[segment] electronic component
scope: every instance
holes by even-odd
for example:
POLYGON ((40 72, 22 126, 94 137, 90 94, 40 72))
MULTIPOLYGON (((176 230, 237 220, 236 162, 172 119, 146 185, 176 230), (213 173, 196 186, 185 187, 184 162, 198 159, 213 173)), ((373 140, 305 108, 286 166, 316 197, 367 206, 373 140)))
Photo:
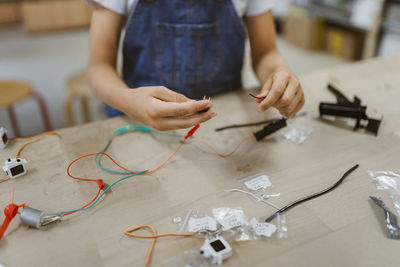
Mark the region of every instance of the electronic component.
POLYGON ((387 237, 391 239, 400 240, 400 225, 399 227, 397 216, 388 209, 388 208, 381 198, 370 196, 370 199, 385 212, 385 220, 387 231, 387 237))
POLYGON ((272 134, 283 128, 287 126, 286 120, 287 120, 286 118, 282 118, 282 119, 275 121, 267 125, 261 130, 257 132, 253 133, 253 134, 257 141, 260 141, 267 136, 272 134))
POLYGON ((62 215, 58 214, 50 215, 44 215, 44 212, 30 207, 25 206, 21 212, 20 211, 20 216, 21 222, 32 227, 37 229, 41 227, 57 221, 62 219, 62 215))
POLYGON ((263 100, 267 97, 260 97, 253 95, 255 94, 249 93, 250 96, 256 99, 263 100))
MULTIPOLYGON (((204 113, 208 111, 209 111, 210 108, 205 108, 207 109, 204 109, 198 112, 199 113, 204 113)), ((203 100, 208 100, 211 101, 211 98, 210 97, 207 99, 206 96, 203 96, 203 100)))
POLYGON ((328 103, 320 102, 319 108, 320 116, 326 115, 351 118, 356 119, 356 123, 353 129, 354 131, 360 128, 364 128, 368 131, 377 135, 382 120, 374 119, 369 118, 366 113, 367 106, 361 106, 361 99, 354 95, 353 103, 348 99, 337 89, 332 85, 328 83, 328 90, 332 92, 337 98, 337 103, 328 103), (362 124, 361 121, 367 121, 366 125, 362 124))
POLYGON ((211 239, 206 238, 205 242, 204 243, 200 249, 200 254, 204 257, 211 260, 212 264, 216 264, 221 265, 223 261, 227 259, 232 256, 232 249, 228 242, 222 237, 220 236, 215 238, 211 239))
POLYGON ((301 198, 285 206, 277 211, 266 219, 265 222, 269 222, 273 220, 276 216, 297 205, 304 202, 328 193, 336 188, 343 182, 346 177, 359 167, 359 165, 357 164, 344 173, 342 177, 334 184, 328 188, 316 193, 312 194, 312 195, 301 198))
POLYGON ((9 158, 9 159, 5 161, 5 165, 3 166, 3 170, 7 173, 8 177, 12 179, 23 175, 27 173, 26 166, 27 162, 25 159, 19 158, 9 158))
POLYGON ((9 139, 7 135, 7 130, 5 128, 1 127, 0 128, 0 149, 4 149, 7 145, 9 141, 9 139))

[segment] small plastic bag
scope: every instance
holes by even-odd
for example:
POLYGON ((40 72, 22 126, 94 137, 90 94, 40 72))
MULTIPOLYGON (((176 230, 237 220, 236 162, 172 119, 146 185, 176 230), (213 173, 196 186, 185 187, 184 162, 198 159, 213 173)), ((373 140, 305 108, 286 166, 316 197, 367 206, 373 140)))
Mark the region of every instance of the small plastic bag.
POLYGON ((245 190, 249 190, 255 196, 258 201, 266 200, 272 197, 276 197, 281 195, 277 192, 276 191, 269 179, 269 178, 266 174, 259 172, 258 172, 238 179, 238 182, 242 185, 245 190))
POLYGON ((248 224, 248 222, 246 218, 242 209, 240 208, 213 208, 212 210, 215 218, 217 221, 221 226, 223 231, 227 231, 232 229, 243 225, 248 224))
POLYGON ((254 240, 255 238, 252 231, 247 218, 241 208, 213 208, 213 213, 215 218, 220 226, 222 231, 227 231, 232 233, 235 241, 245 241, 254 240))
POLYGON ((275 222, 277 229, 277 236, 276 234, 277 239, 281 239, 289 237, 288 236, 288 230, 286 222, 286 218, 284 214, 282 214, 278 213, 273 221, 274 222, 275 222))
POLYGON ((286 220, 284 213, 275 213, 273 219, 268 223, 275 225, 276 227, 276 233, 274 236, 274 238, 279 239, 287 238, 288 236, 288 230, 286 220))
POLYGON ((368 171, 368 173, 371 178, 374 182, 376 186, 379 190, 385 189, 390 191, 392 200, 398 214, 400 215, 400 173, 391 171, 368 171))
POLYGON ((252 231, 253 234, 256 239, 269 238, 277 231, 277 227, 273 224, 265 222, 260 222, 255 218, 257 217, 253 217, 250 221, 249 223, 251 227, 252 231))
POLYGON ((293 124, 289 126, 288 127, 287 129, 283 131, 282 136, 286 139, 299 144, 303 143, 313 131, 313 128, 308 127, 300 125, 294 124, 293 124))
POLYGON ((217 231, 217 223, 215 219, 207 215, 202 212, 197 210, 193 210, 189 209, 183 214, 176 216, 172 218, 173 223, 177 225, 178 229, 177 231, 181 233, 193 232, 197 232, 199 233, 209 231, 213 232, 217 231))

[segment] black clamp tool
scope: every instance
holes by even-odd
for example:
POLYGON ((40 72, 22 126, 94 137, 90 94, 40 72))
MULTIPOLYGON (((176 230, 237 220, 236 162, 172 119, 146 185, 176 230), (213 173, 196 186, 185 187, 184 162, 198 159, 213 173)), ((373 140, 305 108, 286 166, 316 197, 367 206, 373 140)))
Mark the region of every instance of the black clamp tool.
POLYGON ((267 136, 268 136, 287 126, 286 120, 288 119, 284 118, 281 118, 283 119, 279 119, 268 124, 261 130, 254 133, 253 134, 256 139, 258 142, 260 141, 267 136))
POLYGON ((337 89, 331 84, 328 84, 328 89, 336 96, 337 100, 337 104, 330 103, 326 103, 320 102, 319 108, 320 116, 325 115, 329 115, 334 116, 351 118, 356 119, 356 123, 354 127, 354 131, 360 128, 364 128, 367 131, 377 135, 382 120, 368 118, 366 112, 367 106, 361 106, 361 99, 354 95, 353 103, 337 89), (367 125, 360 123, 363 121, 367 121, 367 125))

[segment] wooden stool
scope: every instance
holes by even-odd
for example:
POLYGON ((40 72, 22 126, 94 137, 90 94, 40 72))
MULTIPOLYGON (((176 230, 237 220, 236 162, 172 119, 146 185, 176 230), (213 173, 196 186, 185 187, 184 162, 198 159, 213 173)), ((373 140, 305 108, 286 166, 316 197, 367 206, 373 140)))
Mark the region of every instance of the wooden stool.
POLYGON ((80 100, 81 107, 82 109, 83 121, 86 123, 91 120, 89 108, 88 104, 88 100, 92 95, 92 93, 89 86, 85 76, 85 72, 79 72, 69 78, 67 83, 68 87, 68 93, 67 98, 65 104, 66 113, 68 125, 71 126, 75 125, 72 103, 76 99, 80 100))
POLYGON ((44 100, 40 94, 34 91, 30 85, 26 83, 18 81, 0 81, 0 108, 7 107, 9 116, 15 137, 21 137, 21 133, 18 125, 15 113, 14 106, 17 102, 21 101, 29 97, 33 97, 35 99, 39 106, 42 118, 44 125, 45 131, 51 131, 52 129, 46 105, 44 100))

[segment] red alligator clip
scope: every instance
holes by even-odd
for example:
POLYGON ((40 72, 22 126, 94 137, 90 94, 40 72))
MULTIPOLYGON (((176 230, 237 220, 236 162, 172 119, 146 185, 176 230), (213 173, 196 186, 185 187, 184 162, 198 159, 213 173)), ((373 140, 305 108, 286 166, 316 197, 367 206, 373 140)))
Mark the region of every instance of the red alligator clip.
POLYGON ((14 196, 15 188, 13 188, 12 199, 12 203, 9 204, 5 207, 4 212, 5 216, 6 216, 1 227, 0 228, 0 239, 1 239, 8 227, 12 220, 16 215, 18 212, 19 208, 26 206, 24 205, 26 204, 18 205, 14 204, 14 196))
POLYGON ((192 128, 185 137, 184 139, 186 140, 192 136, 198 129, 200 126, 200 124, 198 124, 192 128))

